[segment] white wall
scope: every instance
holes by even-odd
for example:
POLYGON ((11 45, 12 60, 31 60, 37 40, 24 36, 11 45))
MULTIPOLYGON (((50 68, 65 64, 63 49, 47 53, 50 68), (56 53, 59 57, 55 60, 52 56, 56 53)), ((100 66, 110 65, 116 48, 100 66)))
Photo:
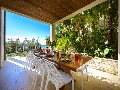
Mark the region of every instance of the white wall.
POLYGON ((119 11, 118 16, 118 77, 120 81, 120 0, 118 0, 118 13, 119 11))
POLYGON ((4 60, 4 10, 1 10, 1 14, 0 12, 1 16, 0 14, 1 22, 1 26, 0 24, 1 28, 0 26, 1 33, 0 38, 1 36, 0 40, 1 38, 0 47, 0 69, 2 67, 2 63, 4 60))

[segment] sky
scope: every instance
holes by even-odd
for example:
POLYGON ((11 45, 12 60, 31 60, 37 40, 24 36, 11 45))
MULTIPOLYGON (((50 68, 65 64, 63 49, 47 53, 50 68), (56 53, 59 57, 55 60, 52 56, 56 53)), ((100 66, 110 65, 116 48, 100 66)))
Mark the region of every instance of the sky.
POLYGON ((33 38, 38 39, 39 36, 39 40, 41 44, 41 45, 45 45, 46 44, 45 41, 47 35, 47 37, 50 36, 50 25, 48 24, 43 23, 35 20, 24 17, 10 12, 6 12, 6 40, 10 39, 12 38, 13 40, 17 38, 19 38, 21 42, 26 38, 29 40, 31 40, 33 38))

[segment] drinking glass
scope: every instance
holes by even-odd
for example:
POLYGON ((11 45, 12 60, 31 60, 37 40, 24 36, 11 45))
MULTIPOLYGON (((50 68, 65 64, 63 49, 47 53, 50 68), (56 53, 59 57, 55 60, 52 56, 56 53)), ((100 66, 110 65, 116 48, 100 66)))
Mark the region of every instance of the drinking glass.
POLYGON ((77 53, 75 55, 75 61, 78 62, 79 58, 80 55, 77 53))

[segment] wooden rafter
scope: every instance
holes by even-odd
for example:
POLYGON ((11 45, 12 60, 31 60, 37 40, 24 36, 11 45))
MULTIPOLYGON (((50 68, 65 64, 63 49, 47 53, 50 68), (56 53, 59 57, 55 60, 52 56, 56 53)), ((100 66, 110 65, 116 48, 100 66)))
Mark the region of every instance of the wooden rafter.
POLYGON ((52 24, 69 15, 81 8, 82 8, 87 5, 91 3, 96 0, 0 0, 0 7, 2 7, 21 14, 35 19, 38 20, 49 23, 50 24, 52 24))

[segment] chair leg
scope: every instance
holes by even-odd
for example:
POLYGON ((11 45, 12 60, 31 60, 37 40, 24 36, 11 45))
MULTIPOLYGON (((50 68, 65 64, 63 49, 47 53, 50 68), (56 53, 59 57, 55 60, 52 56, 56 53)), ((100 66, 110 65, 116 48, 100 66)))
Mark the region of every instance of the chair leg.
POLYGON ((48 83, 48 79, 47 77, 45 88, 45 90, 47 90, 48 83))
POLYGON ((27 73, 28 73, 29 67, 29 61, 27 59, 25 67, 27 73))
POLYGON ((43 71, 42 79, 41 84, 40 90, 42 90, 44 81, 44 78, 45 72, 43 71))
POLYGON ((72 79, 72 90, 74 90, 74 79, 72 79))
POLYGON ((82 73, 82 90, 83 90, 84 85, 84 81, 83 72, 82 73))
POLYGON ((34 87, 35 76, 35 72, 32 79, 32 84, 34 87))
POLYGON ((34 90, 37 82, 37 75, 38 77, 36 70, 35 73, 35 77, 33 82, 34 82, 33 88, 34 90))
POLYGON ((59 90, 58 84, 57 82, 56 90, 59 90))
POLYGON ((87 68, 86 68, 87 80, 88 81, 89 81, 88 76, 88 72, 87 68))
POLYGON ((30 61, 29 66, 29 70, 28 68, 29 71, 29 75, 28 73, 29 77, 32 71, 32 63, 30 61))
POLYGON ((57 88, 56 86, 56 90, 59 90, 58 86, 57 88))

